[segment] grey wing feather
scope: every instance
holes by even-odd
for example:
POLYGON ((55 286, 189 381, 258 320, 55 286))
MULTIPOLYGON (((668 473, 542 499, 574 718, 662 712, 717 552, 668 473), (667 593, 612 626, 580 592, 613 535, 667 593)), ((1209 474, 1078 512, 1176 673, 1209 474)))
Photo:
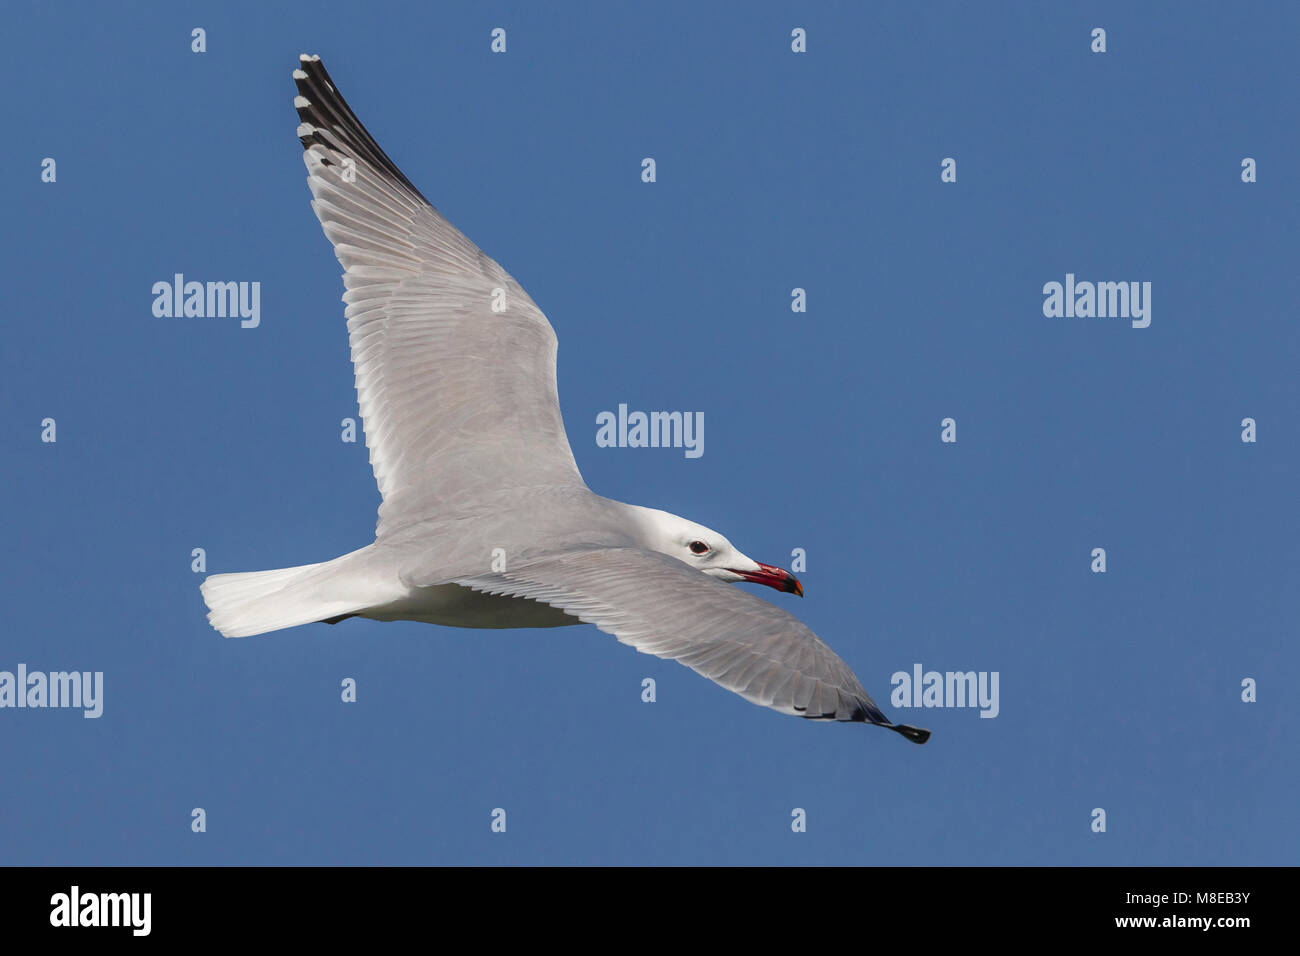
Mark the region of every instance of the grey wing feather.
POLYGON ((299 130, 315 211, 344 268, 346 314, 359 403, 372 465, 382 498, 377 531, 379 537, 427 517, 473 506, 479 495, 509 487, 583 485, 562 424, 556 385, 556 335, 544 315, 516 281, 433 208, 380 148, 338 92, 318 58, 305 57, 295 73, 299 130))
POLYGON ((486 593, 526 597, 558 607, 643 652, 674 659, 753 703, 812 719, 867 722, 893 728, 919 743, 930 733, 891 723, 869 696, 846 663, 806 626, 778 607, 664 555, 632 548, 596 548, 534 558, 500 572, 456 578, 454 582, 486 593))

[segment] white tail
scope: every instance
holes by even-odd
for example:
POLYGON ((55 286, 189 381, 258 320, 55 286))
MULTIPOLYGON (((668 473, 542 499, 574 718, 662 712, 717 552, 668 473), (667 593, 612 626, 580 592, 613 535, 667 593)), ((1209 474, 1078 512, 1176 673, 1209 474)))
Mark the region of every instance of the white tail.
POLYGON ((224 637, 244 637, 320 621, 364 610, 391 598, 386 588, 357 587, 365 582, 348 573, 348 562, 367 548, 327 562, 274 570, 210 575, 201 586, 201 593, 209 609, 208 620, 224 637))

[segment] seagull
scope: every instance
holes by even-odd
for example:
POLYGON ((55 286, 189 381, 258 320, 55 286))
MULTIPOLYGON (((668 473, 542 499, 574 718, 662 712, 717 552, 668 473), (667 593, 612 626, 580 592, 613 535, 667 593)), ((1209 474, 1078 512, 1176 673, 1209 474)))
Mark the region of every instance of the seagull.
POLYGON ((366 444, 381 498, 374 543, 329 561, 295 568, 211 575, 200 585, 211 625, 225 637, 243 637, 316 622, 335 624, 350 618, 415 621, 465 628, 557 627, 587 622, 644 653, 675 660, 755 704, 811 720, 865 723, 891 729, 919 745, 931 732, 890 721, 837 654, 789 612, 729 584, 747 580, 802 597, 803 588, 789 571, 749 559, 719 532, 673 514, 604 498, 590 491, 581 477, 565 433, 556 389, 557 338, 545 315, 511 276, 445 219, 386 155, 338 91, 318 56, 303 55, 292 77, 313 209, 343 268, 345 313, 366 444))

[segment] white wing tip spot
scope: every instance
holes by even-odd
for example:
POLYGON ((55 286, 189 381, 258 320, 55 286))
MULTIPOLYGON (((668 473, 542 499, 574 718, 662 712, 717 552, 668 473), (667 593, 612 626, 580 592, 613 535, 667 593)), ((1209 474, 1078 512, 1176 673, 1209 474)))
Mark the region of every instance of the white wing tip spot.
POLYGON ((293 106, 298 109, 310 107, 311 103, 306 97, 300 96, 294 96, 293 106))
POLYGON ((307 123, 302 123, 297 127, 296 134, 297 136, 301 137, 312 134, 316 131, 315 127, 307 123))
POLYGON ((300 61, 306 63, 320 61, 320 55, 310 55, 303 53, 305 54, 300 54, 300 61))
POLYGON ((292 78, 296 80, 301 80, 307 78, 307 74, 303 71, 299 69, 295 69, 292 73, 292 78))

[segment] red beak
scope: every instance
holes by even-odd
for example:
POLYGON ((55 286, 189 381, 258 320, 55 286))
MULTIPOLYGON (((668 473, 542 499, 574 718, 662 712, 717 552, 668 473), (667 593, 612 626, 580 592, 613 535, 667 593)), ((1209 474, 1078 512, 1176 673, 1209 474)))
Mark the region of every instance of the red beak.
POLYGON ((732 573, 738 574, 746 580, 755 583, 762 584, 783 592, 794 593, 802 598, 803 590, 799 581, 788 572, 780 568, 758 562, 760 570, 754 571, 731 569, 732 573))

